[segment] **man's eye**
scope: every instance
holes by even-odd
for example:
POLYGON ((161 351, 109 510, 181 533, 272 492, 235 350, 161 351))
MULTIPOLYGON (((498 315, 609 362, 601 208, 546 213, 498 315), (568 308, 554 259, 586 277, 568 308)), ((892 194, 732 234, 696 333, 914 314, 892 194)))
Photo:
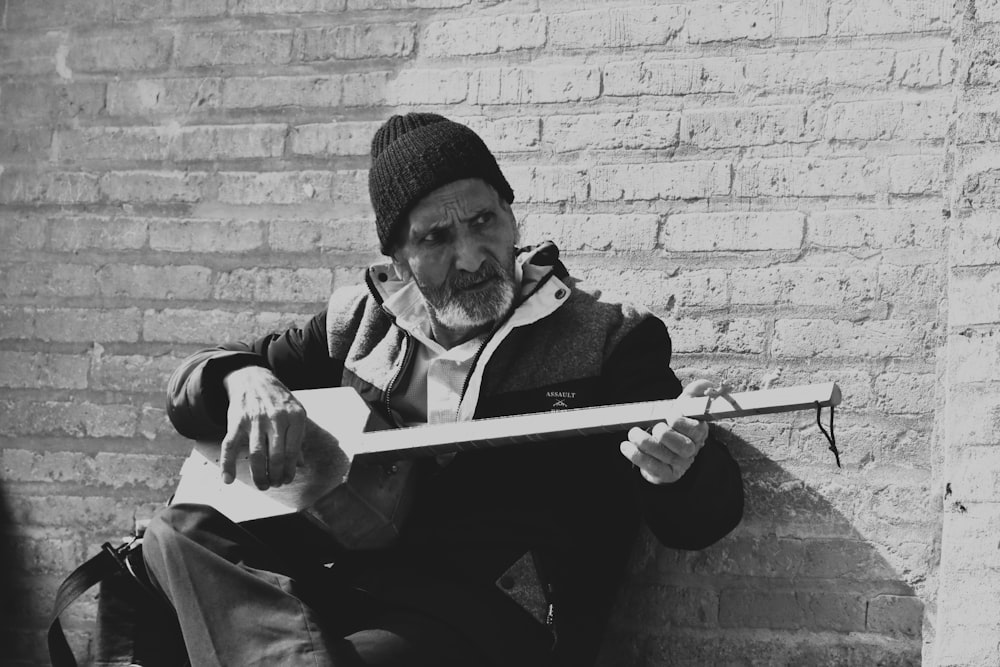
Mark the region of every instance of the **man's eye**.
POLYGON ((433 245, 438 243, 442 241, 443 237, 441 233, 437 232, 430 232, 421 237, 421 243, 427 245, 433 245))
POLYGON ((479 225, 483 225, 488 224, 493 221, 495 215, 491 212, 484 212, 477 216, 474 220, 474 224, 479 225))

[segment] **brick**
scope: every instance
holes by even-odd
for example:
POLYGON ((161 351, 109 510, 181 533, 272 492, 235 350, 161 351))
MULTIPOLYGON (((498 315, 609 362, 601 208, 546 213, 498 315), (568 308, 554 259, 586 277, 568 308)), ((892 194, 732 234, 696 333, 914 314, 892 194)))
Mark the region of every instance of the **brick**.
POLYGON ((696 94, 729 93, 736 91, 743 77, 743 65, 734 58, 700 58, 694 59, 630 61, 610 63, 604 67, 604 96, 630 97, 641 95, 667 96, 696 94))
POLYGON ((371 140, 381 123, 363 121, 357 122, 341 121, 332 123, 319 123, 298 125, 293 128, 290 135, 290 146, 292 154, 324 157, 369 155, 371 140))
POLYGON ((99 201, 98 175, 89 173, 63 171, 57 172, 36 172, 7 169, 0 171, 0 204, 91 204, 99 201))
POLYGON ((147 220, 139 218, 125 217, 119 218, 88 215, 82 215, 71 217, 50 219, 51 238, 50 243, 53 250, 67 252, 75 252, 81 250, 137 250, 146 247, 148 235, 147 220))
POLYGON ((702 161, 698 160, 663 163, 601 165, 591 168, 591 198, 598 201, 676 199, 694 199, 729 194, 731 190, 731 164, 725 161, 702 161))
POLYGON ((96 116, 104 110, 106 93, 108 85, 102 82, 77 82, 54 85, 48 85, 41 81, 34 81, 29 84, 25 83, 13 83, 3 84, 0 99, 0 112, 4 117, 21 120, 35 118, 87 118, 96 116))
POLYGON ((965 173, 959 175, 959 184, 958 205, 964 209, 1000 209, 1000 168, 974 166, 969 168, 965 173))
POLYGON ((683 113, 681 132, 682 140, 699 148, 714 148, 810 142, 818 138, 820 129, 816 114, 811 113, 805 106, 796 106, 774 107, 743 107, 702 110, 688 110, 683 113))
POLYGON ((298 171, 294 172, 220 172, 219 200, 224 203, 245 205, 264 204, 296 204, 312 200, 323 201, 331 201, 337 196, 335 191, 337 178, 341 172, 315 171, 298 171))
POLYGON ((499 153, 537 150, 541 142, 541 119, 516 117, 504 118, 470 117, 459 119, 479 135, 492 152, 499 153))
POLYGON ((652 214, 617 215, 611 214, 580 214, 568 215, 530 214, 522 223, 524 234, 535 242, 554 240, 562 251, 628 251, 651 250, 656 246, 659 216, 652 214))
POLYGON ((64 36, 54 32, 43 35, 34 34, 24 35, 11 34, 8 30, 3 44, 0 48, 0 75, 21 76, 51 76, 56 74, 54 54, 64 40, 64 36))
POLYGON ((866 209, 862 210, 832 210, 809 212, 808 217, 806 244, 832 248, 855 248, 867 251, 873 249, 877 250, 911 248, 940 248, 943 242, 942 233, 943 222, 941 212, 936 210, 866 209))
POLYGON ((150 249, 159 251, 188 253, 195 252, 222 253, 245 253, 261 249, 264 245, 264 224, 258 221, 218 220, 192 220, 148 219, 150 249))
POLYGON ((992 142, 1000 142, 1000 112, 988 110, 965 110, 958 113, 955 136, 956 143, 961 144, 992 142))
MULTIPOLYGON (((221 78, 205 77, 194 79, 179 78, 163 79, 144 79, 121 81, 109 81, 107 93, 107 112, 113 116, 140 116, 155 115, 192 114, 221 107, 223 82, 221 78)), ((226 86, 230 85, 230 80, 226 80, 226 86)))
POLYGON ((718 577, 722 575, 768 579, 820 579, 841 580, 846 587, 852 582, 890 580, 898 575, 879 553, 875 546, 864 540, 839 538, 803 538, 795 536, 785 537, 771 534, 759 536, 731 537, 702 552, 665 552, 657 554, 657 569, 663 573, 680 572, 718 577))
POLYGON ((736 163, 733 189, 738 197, 811 197, 876 195, 884 192, 888 186, 888 178, 882 165, 859 157, 844 158, 793 158, 749 159, 736 163))
POLYGON ((211 293, 212 270, 199 266, 162 266, 110 264, 101 267, 97 274, 101 295, 108 298, 201 299, 208 297, 211 293))
POLYGON ((330 13, 343 11, 346 6, 346 0, 229 0, 229 14, 242 16, 251 15, 283 14, 302 13, 330 13))
POLYGON ((959 443, 963 446, 976 445, 995 445, 1000 435, 1000 402, 995 391, 985 391, 980 387, 960 385, 951 388, 946 406, 945 422, 949 440, 954 443, 959 443))
POLYGON ((642 637, 638 643, 631 632, 632 642, 624 646, 613 644, 601 654, 610 656, 599 664, 660 665, 683 665, 687 667, 699 667, 703 665, 821 665, 829 667, 836 665, 878 665, 882 667, 910 667, 921 664, 921 642, 911 640, 905 642, 851 635, 849 641, 838 633, 736 632, 729 628, 722 630, 673 631, 642 637))
POLYGON ((831 630, 843 632, 860 631, 865 630, 865 598, 859 594, 796 590, 755 590, 724 589, 720 596, 719 622, 721 627, 831 630))
MULTIPOLYGON (((950 494, 944 503, 994 503, 1000 500, 1000 455, 994 445, 981 447, 973 446, 963 448, 953 456, 944 474, 950 494)), ((989 546, 989 534, 1000 524, 1000 520, 976 507, 969 516, 951 516, 945 521, 950 523, 949 529, 955 531, 951 536, 958 539, 948 548, 953 553, 961 549, 969 557, 957 558, 951 561, 950 568, 974 569, 986 565, 1000 569, 1000 561, 989 546)))
POLYGON ((60 389, 82 389, 87 387, 89 360, 84 356, 76 355, 6 351, 0 351, 0 368, 4 368, 0 379, 0 386, 16 388, 33 388, 44 387, 60 389))
POLYGON ((431 9, 461 7, 470 4, 471 0, 347 0, 347 10, 385 10, 408 9, 431 9))
POLYGON ((525 202, 550 202, 581 201, 587 199, 587 174, 585 170, 569 167, 530 167, 515 166, 504 168, 504 173, 516 194, 518 201, 525 202))
POLYGON ((173 36, 171 32, 146 30, 141 32, 123 31, 113 34, 78 36, 71 40, 67 62, 68 67, 74 72, 108 72, 115 73, 123 71, 163 70, 167 67, 173 43, 173 36))
POLYGON ((980 87, 995 87, 1000 80, 1000 64, 993 55, 992 50, 986 49, 972 54, 965 82, 966 90, 980 87))
POLYGON ((724 309, 728 303, 728 294, 725 272, 720 270, 693 270, 674 275, 660 271, 625 269, 591 269, 581 273, 580 277, 592 285, 631 302, 660 311, 670 310, 676 313, 689 309, 724 309))
POLYGON ((803 93, 825 88, 884 88, 892 78, 894 60, 894 52, 887 50, 825 50, 755 55, 746 57, 745 80, 748 87, 770 95, 787 90, 803 93))
POLYGON ((135 170, 137 171, 114 171, 105 173, 100 180, 100 191, 111 202, 143 203, 189 203, 201 200, 207 184, 208 175, 204 172, 135 170))
POLYGON ((775 37, 785 39, 791 38, 814 37, 825 35, 828 28, 828 7, 827 2, 817 2, 813 0, 781 0, 777 6, 775 37))
POLYGON ((557 152, 591 149, 595 150, 636 149, 661 149, 677 146, 679 142, 680 115, 676 113, 654 113, 588 114, 550 116, 543 120, 543 142, 557 152))
POLYGON ((266 312, 258 313, 245 310, 236 313, 221 310, 166 309, 145 311, 142 317, 142 338, 146 341, 204 344, 215 344, 228 340, 245 340, 274 331, 282 330, 294 325, 297 320, 306 318, 266 312))
POLYGON ((7 211, 0 220, 0 238, 7 251, 18 250, 39 250, 45 246, 49 225, 45 219, 23 214, 13 214, 7 211))
MULTIPOLYGON (((227 11, 227 0, 173 0, 170 4, 170 16, 177 18, 207 18, 224 16, 227 11)), ((136 2, 141 2, 141 0, 132 0, 136 2)), ((231 10, 235 13, 235 7, 231 10)))
MULTIPOLYGON (((91 555, 84 552, 78 540, 74 537, 59 537, 51 534, 42 536, 26 535, 18 535, 9 542, 20 555, 22 565, 32 574, 45 573, 64 574, 70 572, 91 555)), ((4 465, 6 474, 6 451, 0 457, 0 465, 4 465)))
POLYGON ((912 140, 943 139, 948 128, 951 100, 940 99, 911 102, 890 101, 837 103, 831 106, 826 133, 827 138, 841 140, 878 140, 901 139, 912 140))
POLYGON ((79 401, 71 402, 49 401, 0 401, 0 434, 11 436, 31 436, 52 435, 94 438, 117 437, 131 437, 135 435, 137 422, 137 409, 128 405, 105 405, 79 401))
POLYGON ((846 308, 856 311, 872 305, 878 287, 875 269, 853 269, 847 272, 841 267, 791 267, 778 265, 761 269, 733 270, 730 275, 732 304, 737 305, 784 306, 823 306, 827 308, 846 308))
POLYGON ((831 358, 856 357, 887 358, 905 358, 919 355, 926 351, 928 344, 926 325, 904 320, 880 320, 859 322, 803 319, 783 319, 776 322, 771 352, 781 357, 831 358))
POLYGON ((43 496, 15 496, 12 505, 13 520, 18 524, 33 526, 50 526, 73 525, 85 530, 99 529, 107 530, 111 527, 117 527, 122 534, 127 534, 131 528, 133 507, 121 502, 119 498, 95 496, 71 496, 51 494, 43 496))
POLYGON ((145 161, 167 159, 170 141, 169 130, 159 127, 93 127, 77 129, 56 131, 55 140, 55 159, 65 162, 122 160, 145 161))
POLYGON ((914 5, 906 0, 887 0, 877 3, 860 3, 849 0, 832 0, 829 17, 830 34, 840 36, 870 35, 948 30, 951 14, 952 4, 945 2, 927 2, 914 5))
POLYGON ((897 52, 895 59, 895 66, 893 70, 893 81, 904 88, 931 88, 945 85, 951 82, 950 63, 943 48, 932 48, 897 52))
POLYGON ((1000 347, 997 343, 997 331, 979 331, 969 329, 948 336, 947 357, 947 378, 949 387, 964 383, 989 382, 1000 375, 1000 347))
POLYGON ((225 160, 259 158, 277 158, 283 156, 285 137, 288 128, 283 124, 256 124, 252 125, 208 126, 193 126, 181 128, 175 136, 170 148, 170 158, 177 162, 200 160, 225 160))
POLYGON ((167 382, 173 370, 180 365, 181 357, 167 356, 121 355, 100 353, 93 356, 92 361, 90 385, 93 389, 130 392, 162 393, 167 386, 167 382))
POLYGON ((667 321, 675 353, 725 353, 758 354, 765 350, 765 326, 763 321, 750 318, 734 318, 730 320, 719 320, 687 318, 678 318, 667 321))
POLYGON ((265 65, 272 66, 288 64, 293 60, 293 30, 258 30, 225 32, 213 31, 180 33, 178 40, 175 58, 175 64, 179 67, 217 67, 223 65, 265 65))
POLYGON ((888 189, 889 193, 906 195, 921 194, 938 194, 942 192, 944 184, 944 165, 937 155, 906 155, 894 156, 887 159, 887 165, 889 178, 888 189))
POLYGON ((214 297, 221 300, 231 300, 243 302, 255 302, 312 303, 321 302, 329 296, 332 284, 332 272, 328 269, 237 269, 219 275, 214 290, 214 297))
POLYGON ((137 309, 131 308, 118 309, 105 307, 100 309, 88 308, 77 309, 67 308, 42 308, 25 311, 25 315, 32 318, 32 337, 42 341, 61 342, 138 342, 142 314, 137 309))
POLYGON ((799 212, 783 212, 759 213, 697 213, 669 215, 661 230, 660 242, 666 251, 683 252, 765 250, 796 250, 801 247, 805 228, 804 216, 799 212))
POLYGON ((674 40, 684 25, 687 12, 685 7, 678 5, 643 7, 615 7, 606 9, 553 14, 550 19, 548 31, 548 44, 561 49, 596 48, 602 49, 666 44, 674 40))
POLYGON ((404 58, 412 55, 414 49, 416 24, 412 23, 378 23, 374 24, 342 25, 332 27, 306 28, 299 30, 296 35, 299 59, 304 62, 332 60, 351 60, 371 58, 404 58))
MULTIPOLYGON (((361 107, 365 108, 388 105, 393 92, 389 90, 397 73, 386 71, 358 72, 343 75, 340 84, 340 93, 341 105, 347 107, 361 107)), ((454 70, 450 70, 452 76, 459 76, 465 78, 465 89, 460 94, 463 99, 467 92, 467 73, 454 70)), ((448 91, 432 91, 436 96, 447 95, 459 96, 458 92, 454 90, 448 91)), ((447 73, 439 73, 440 80, 447 80, 447 73)), ((413 94, 419 94, 418 90, 413 94)))
POLYGON ((964 270, 960 273, 954 271, 950 277, 948 288, 948 324, 953 327, 981 324, 997 323, 1000 318, 1000 267, 984 270, 964 270))
POLYGON ((945 289, 945 280, 942 274, 942 266, 935 264, 899 265, 884 263, 878 269, 879 294, 880 300, 888 305, 894 316, 899 317, 908 316, 936 321, 945 289))
POLYGON ((797 535, 800 539, 811 538, 842 538, 857 537, 856 529, 845 512, 858 503, 858 490, 830 484, 806 483, 799 479, 778 473, 756 473, 744 471, 744 484, 746 498, 744 528, 757 534, 779 533, 785 535, 797 535))
POLYGON ((286 220, 274 221, 268 224, 268 244, 271 249, 282 252, 321 253, 335 251, 371 251, 379 246, 373 218, 352 218, 326 221, 302 220, 286 220))
POLYGON ((936 407, 934 391, 939 379, 932 373, 909 373, 887 372, 878 376, 875 381, 875 391, 878 397, 878 408, 889 414, 897 414, 932 413, 936 407))
POLYGON ((717 621, 719 592, 712 590, 693 587, 672 586, 645 583, 626 586, 623 594, 630 602, 624 609, 623 620, 637 631, 658 631, 664 628, 691 627, 716 627, 717 621))
POLYGON ((420 50, 422 56, 434 58, 490 54, 501 52, 543 47, 546 39, 546 18, 538 14, 524 14, 428 22, 421 33, 420 50))
POLYGON ((21 482, 48 483, 77 483, 95 489, 99 488, 124 489, 131 487, 139 487, 143 489, 171 491, 175 486, 179 463, 176 458, 166 456, 119 453, 100 453, 93 455, 74 452, 37 452, 7 449, 0 453, 0 462, 7 478, 21 482))
POLYGON ((1000 2, 997 0, 983 0, 977 3, 976 10, 976 20, 982 23, 993 23, 1000 22, 1000 2))
POLYGON ((317 108, 329 109, 341 104, 343 81, 342 77, 334 75, 318 76, 233 77, 226 79, 221 96, 221 109, 255 109, 288 107, 317 108))
POLYGON ((9 296, 60 297, 64 298, 93 296, 98 293, 99 287, 95 266, 84 264, 58 263, 53 264, 32 262, 24 264, 14 264, 3 266, 0 276, 2 283, 2 293, 9 296))
POLYGON ((111 2, 105 2, 89 3, 96 6, 93 19, 117 22, 138 21, 146 21, 152 19, 168 17, 171 11, 171 0, 115 0, 111 2))
POLYGON ((486 68, 475 71, 471 77, 469 97, 474 104, 512 104, 574 102, 596 99, 600 93, 601 81, 600 71, 596 67, 576 66, 551 66, 543 68, 514 67, 486 68))
POLYGON ((775 22, 773 3, 756 0, 732 2, 724 4, 702 4, 692 5, 685 28, 687 41, 691 43, 701 43, 740 40, 763 40, 774 36, 775 22))
MULTIPOLYGON (((447 69, 406 69, 398 72, 394 78, 389 78, 385 86, 385 101, 391 105, 450 104, 455 104, 466 100, 469 93, 469 73, 463 70, 451 68, 447 69)), ((355 90, 351 97, 356 105, 366 106, 372 104, 362 101, 370 93, 355 90), (359 105, 357 91, 362 93, 361 101, 359 105)), ((347 83, 345 79, 345 104, 348 101, 347 83)))
POLYGON ((0 128, 0 155, 4 155, 7 163, 16 162, 47 161, 49 157, 53 134, 51 129, 44 127, 36 128, 0 128))

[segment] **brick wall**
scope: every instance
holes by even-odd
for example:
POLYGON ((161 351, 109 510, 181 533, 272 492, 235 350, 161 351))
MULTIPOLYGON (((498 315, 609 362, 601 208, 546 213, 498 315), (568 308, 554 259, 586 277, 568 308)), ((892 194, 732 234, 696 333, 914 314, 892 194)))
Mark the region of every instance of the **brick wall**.
MULTIPOLYGON (((807 664, 995 664, 998 659, 997 555, 998 297, 997 210, 1000 206, 997 35, 1000 6, 995 0, 678 0, 672 4, 581 0, 0 0, 0 529, 4 537, 5 655, 42 665, 45 618, 59 580, 107 539, 116 540, 169 494, 188 446, 167 425, 162 404, 165 379, 181 357, 205 345, 299 323, 376 256, 366 189, 367 143, 379 122, 398 110, 431 110, 462 119, 484 135, 513 184, 524 240, 555 239, 575 274, 649 305, 669 322, 681 377, 709 376, 752 389, 779 372, 778 385, 837 380, 846 393, 836 426, 844 467, 837 470, 810 413, 731 423, 726 438, 745 470, 748 504, 743 526, 721 543, 698 554, 666 551, 645 539, 638 548, 603 651, 602 665, 807 664)), ((64 619, 80 654, 93 653, 94 599, 89 597, 64 619)))

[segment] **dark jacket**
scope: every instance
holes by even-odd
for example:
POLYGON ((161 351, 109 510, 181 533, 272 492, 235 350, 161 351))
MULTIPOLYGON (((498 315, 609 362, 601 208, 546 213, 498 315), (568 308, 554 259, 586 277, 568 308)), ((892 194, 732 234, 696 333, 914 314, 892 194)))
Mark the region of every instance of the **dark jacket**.
MULTIPOLYGON (((481 603, 499 593, 494 583, 527 552, 533 552, 553 603, 555 644, 551 664, 583 665, 592 663, 642 517, 660 542, 669 548, 704 549, 735 528, 743 514, 741 473, 723 445, 711 438, 687 473, 675 483, 657 486, 646 482, 618 450, 623 432, 460 454, 446 467, 430 466, 397 547, 346 561, 344 567, 365 583, 459 626, 501 664, 522 664, 511 631, 542 637, 502 604, 481 603), (509 626, 497 622, 496 613, 510 618, 509 626)), ((480 418, 677 397, 682 386, 670 368, 671 343, 664 323, 646 310, 602 299, 599 293, 580 290, 559 261, 555 246, 548 244, 521 254, 523 265, 537 281, 525 303, 554 300, 543 318, 512 330, 474 364, 478 394, 474 418, 480 418)), ((392 421, 388 398, 398 377, 405 372, 412 340, 383 308, 377 268, 370 273, 368 285, 335 292, 326 311, 313 318, 306 327, 197 353, 180 367, 171 380, 169 415, 179 432, 192 438, 220 437, 224 432, 226 398, 221 379, 231 370, 253 363, 269 367, 291 390, 344 385, 354 386, 377 413, 392 421)))

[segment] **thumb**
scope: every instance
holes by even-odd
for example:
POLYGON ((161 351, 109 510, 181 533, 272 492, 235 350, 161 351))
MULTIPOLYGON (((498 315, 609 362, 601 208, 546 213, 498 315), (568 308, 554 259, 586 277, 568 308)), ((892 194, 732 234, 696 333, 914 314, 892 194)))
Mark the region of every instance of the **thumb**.
POLYGON ((705 396, 708 390, 716 386, 715 382, 705 379, 698 379, 690 382, 683 390, 681 396, 686 397, 696 397, 705 396))

